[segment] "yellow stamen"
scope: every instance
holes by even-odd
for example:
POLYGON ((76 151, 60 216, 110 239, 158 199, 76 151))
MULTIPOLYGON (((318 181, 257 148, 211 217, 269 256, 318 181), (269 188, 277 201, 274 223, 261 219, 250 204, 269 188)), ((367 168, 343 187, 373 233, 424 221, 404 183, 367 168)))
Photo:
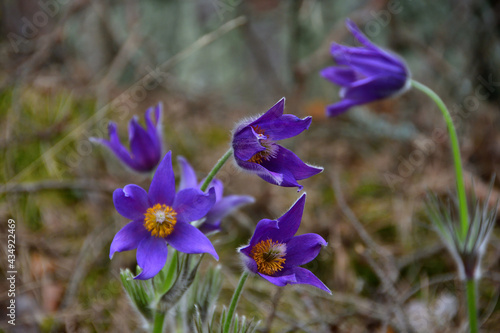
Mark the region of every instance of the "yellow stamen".
POLYGON ((259 164, 264 160, 269 160, 272 158, 276 157, 277 151, 277 147, 272 140, 266 138, 263 128, 262 130, 259 126, 252 126, 253 130, 261 137, 263 137, 259 139, 260 144, 265 148, 265 150, 258 152, 247 161, 259 164))
POLYGON ((255 261, 257 265, 258 271, 263 274, 271 275, 283 269, 283 265, 286 261, 284 257, 286 254, 286 245, 277 241, 273 242, 271 239, 267 239, 260 242, 253 247, 251 252, 251 256, 255 261))
POLYGON ((148 209, 146 213, 145 212, 144 226, 147 230, 151 232, 152 236, 159 237, 165 237, 171 234, 177 221, 176 217, 177 213, 169 206, 157 204, 156 205, 148 209))

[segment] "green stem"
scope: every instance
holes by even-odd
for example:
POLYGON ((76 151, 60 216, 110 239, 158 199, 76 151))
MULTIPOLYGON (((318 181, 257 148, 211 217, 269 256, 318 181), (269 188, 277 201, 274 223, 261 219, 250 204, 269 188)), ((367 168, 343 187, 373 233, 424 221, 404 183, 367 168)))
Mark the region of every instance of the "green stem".
POLYGON ((469 321, 469 328, 471 333, 477 333, 478 331, 477 309, 476 300, 477 302, 476 295, 476 279, 466 279, 466 285, 467 305, 469 321))
POLYGON ((163 312, 156 312, 154 318, 153 330, 151 331, 154 333, 162 333, 163 331, 163 326, 165 317, 165 313, 163 312))
POLYGON ((217 173, 227 161, 229 159, 233 152, 232 148, 230 148, 219 160, 212 169, 204 181, 200 189, 200 190, 204 192, 208 187, 211 182, 214 178, 217 173))
POLYGON ((230 328, 234 313, 235 310, 245 283, 249 275, 249 273, 247 272, 243 272, 240 278, 240 280, 236 289, 235 290, 231 300, 230 306, 225 319, 224 329, 223 331, 224 333, 228 333, 230 328))
POLYGON ((449 111, 440 97, 436 93, 426 86, 412 79, 412 86, 424 93, 436 103, 444 118, 449 132, 456 175, 456 180, 459 204, 460 212, 460 237, 463 242, 467 236, 469 223, 468 218, 468 209, 464 182, 463 171, 461 160, 460 151, 456 130, 449 111))

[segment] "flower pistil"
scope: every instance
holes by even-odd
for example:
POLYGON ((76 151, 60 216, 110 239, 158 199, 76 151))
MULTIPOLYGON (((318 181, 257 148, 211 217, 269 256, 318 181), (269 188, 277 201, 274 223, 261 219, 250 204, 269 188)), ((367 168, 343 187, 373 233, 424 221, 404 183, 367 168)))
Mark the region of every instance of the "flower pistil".
POLYGON ((286 245, 277 241, 273 242, 271 239, 267 239, 260 242, 255 245, 252 250, 251 253, 252 258, 254 259, 257 265, 258 271, 263 274, 271 275, 282 270, 286 259, 284 257, 286 254, 286 245))
POLYGON ((154 207, 148 208, 145 214, 144 227, 150 232, 152 236, 159 237, 165 237, 171 234, 177 221, 177 213, 172 207, 164 205, 156 204, 154 207))

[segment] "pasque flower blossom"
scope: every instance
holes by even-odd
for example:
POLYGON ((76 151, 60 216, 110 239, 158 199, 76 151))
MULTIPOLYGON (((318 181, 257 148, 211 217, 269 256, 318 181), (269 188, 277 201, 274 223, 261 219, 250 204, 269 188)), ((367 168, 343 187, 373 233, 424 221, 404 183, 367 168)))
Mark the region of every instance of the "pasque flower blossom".
MULTIPOLYGON (((245 195, 237 195, 223 196, 224 188, 222 181, 218 179, 213 179, 208 188, 209 190, 213 188, 215 190, 216 200, 214 205, 206 215, 205 219, 199 228, 203 233, 208 233, 213 231, 220 230, 221 220, 235 210, 244 205, 252 203, 255 201, 253 197, 245 195)), ((200 188, 203 182, 198 183, 195 171, 185 158, 179 156, 178 161, 181 168, 181 180, 179 190, 187 188, 200 188)))
POLYGON ((300 226, 307 194, 303 194, 291 208, 282 216, 276 220, 262 219, 257 225, 254 233, 248 245, 239 249, 246 268, 251 272, 259 275, 270 282, 278 286, 284 286, 288 284, 309 284, 325 291, 331 292, 312 272, 299 266, 312 261, 319 253, 321 247, 327 245, 326 241, 320 236, 313 233, 294 236, 300 226))
POLYGON ((191 254, 198 253, 208 253, 218 260, 218 256, 209 239, 199 230, 189 223, 202 218, 211 210, 215 202, 215 189, 210 189, 207 194, 196 188, 184 188, 176 193, 174 173, 172 167, 171 152, 168 152, 159 165, 155 173, 148 192, 136 185, 128 185, 113 192, 113 202, 118 213, 132 221, 126 225, 115 235, 110 248, 110 258, 117 252, 137 249, 136 257, 138 265, 142 268, 142 272, 134 278, 139 279, 148 279, 153 277, 162 269, 166 262, 168 251, 167 243, 178 251, 191 254))
POLYGON ((91 141, 104 145, 110 149, 124 164, 136 171, 141 172, 149 172, 155 169, 159 162, 162 156, 161 129, 161 123, 162 105, 160 102, 156 107, 148 109, 145 114, 146 128, 143 128, 138 122, 136 117, 132 118, 129 123, 129 133, 130 151, 122 144, 118 136, 116 123, 110 122, 108 128, 110 140, 96 138, 91 138, 91 141), (154 115, 154 122, 151 116, 154 115))
POLYGON ((397 56, 379 48, 368 39, 349 18, 346 23, 349 30, 363 46, 359 47, 349 47, 333 43, 331 47, 331 53, 338 66, 324 68, 320 74, 326 79, 342 87, 340 91, 341 101, 327 107, 327 116, 336 116, 346 111, 351 107, 394 96, 406 91, 411 86, 410 72, 403 60, 397 56))
POLYGON ((298 187, 300 191, 304 187, 298 184, 297 180, 305 179, 322 172, 323 168, 311 166, 305 163, 291 151, 276 143, 276 141, 293 137, 308 129, 312 120, 311 116, 301 119, 294 115, 288 114, 283 115, 285 99, 283 98, 265 113, 256 119, 244 121, 237 126, 233 133, 232 145, 236 162, 242 169, 255 173, 267 182, 285 187, 298 187))

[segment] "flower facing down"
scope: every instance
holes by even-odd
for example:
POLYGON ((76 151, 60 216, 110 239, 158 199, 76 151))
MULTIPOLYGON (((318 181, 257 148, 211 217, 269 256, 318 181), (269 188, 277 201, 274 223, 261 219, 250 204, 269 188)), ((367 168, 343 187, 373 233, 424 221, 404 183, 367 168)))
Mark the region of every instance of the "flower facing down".
POLYGON ((158 167, 152 181, 148 192, 136 185, 129 185, 114 191, 113 196, 114 205, 119 214, 133 221, 125 225, 115 236, 110 247, 110 258, 117 252, 137 249, 136 257, 138 265, 142 268, 142 272, 134 278, 143 280, 154 277, 165 265, 168 251, 167 243, 178 251, 191 254, 200 253, 208 253, 218 260, 218 256, 213 246, 207 237, 189 222, 203 218, 215 204, 215 190, 204 193, 197 188, 185 188, 176 193, 175 186, 175 179, 172 167, 171 152, 168 152, 158 167))
POLYGON ((336 116, 346 111, 353 106, 363 104, 397 95, 407 90, 411 83, 409 70, 403 60, 397 56, 383 50, 372 43, 367 38, 352 21, 348 19, 347 24, 348 29, 363 46, 359 47, 348 47, 333 43, 331 47, 331 53, 338 66, 329 67, 322 70, 321 75, 326 79, 342 87, 340 91, 341 101, 327 107, 327 116, 336 116))
POLYGON ((322 246, 328 245, 321 236, 312 233, 294 236, 300 225, 306 197, 304 193, 291 208, 282 216, 276 220, 262 219, 257 225, 249 244, 239 249, 246 267, 250 271, 259 275, 270 282, 278 286, 284 286, 288 284, 309 284, 330 293, 329 289, 310 271, 299 266, 312 261, 318 254, 322 246))
POLYGON ((275 142, 284 139, 294 137, 309 128, 312 118, 308 117, 302 119, 290 114, 283 115, 285 99, 283 98, 257 119, 244 121, 236 127, 233 133, 232 146, 236 163, 243 169, 255 173, 267 182, 285 187, 298 187, 300 191, 304 187, 298 184, 297 180, 305 179, 322 172, 323 168, 310 166, 298 158, 294 153, 275 142))
MULTIPOLYGON (((212 187, 215 190, 216 200, 214 205, 207 214, 205 219, 199 228, 203 233, 209 233, 220 229, 221 220, 238 208, 244 205, 252 203, 255 201, 253 197, 244 195, 239 195, 223 196, 224 187, 222 181, 217 179, 213 179, 208 188, 209 191, 212 187)), ((179 156, 178 160, 181 167, 181 180, 179 190, 186 188, 201 188, 202 182, 198 183, 195 171, 185 158, 179 156)))
POLYGON ((110 140, 95 138, 89 138, 94 142, 104 145, 110 149, 121 161, 134 170, 140 172, 149 172, 155 169, 159 162, 162 156, 161 129, 161 122, 162 104, 160 103, 154 108, 149 108, 145 113, 146 128, 142 128, 135 116, 129 123, 129 133, 130 151, 121 143, 117 131, 117 126, 115 122, 110 122, 108 128, 110 140), (154 122, 151 116, 154 115, 154 122))

